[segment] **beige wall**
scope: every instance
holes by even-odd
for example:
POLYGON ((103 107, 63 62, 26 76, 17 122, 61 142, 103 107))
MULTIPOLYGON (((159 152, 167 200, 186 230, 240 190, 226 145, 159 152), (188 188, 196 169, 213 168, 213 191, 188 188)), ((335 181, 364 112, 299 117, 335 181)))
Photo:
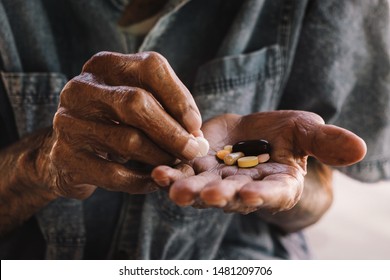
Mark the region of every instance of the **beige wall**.
POLYGON ((335 196, 333 205, 327 214, 316 224, 307 229, 308 242, 312 245, 316 259, 390 259, 390 181, 373 184, 364 184, 353 180, 340 173, 336 172, 334 180, 334 188, 335 196))

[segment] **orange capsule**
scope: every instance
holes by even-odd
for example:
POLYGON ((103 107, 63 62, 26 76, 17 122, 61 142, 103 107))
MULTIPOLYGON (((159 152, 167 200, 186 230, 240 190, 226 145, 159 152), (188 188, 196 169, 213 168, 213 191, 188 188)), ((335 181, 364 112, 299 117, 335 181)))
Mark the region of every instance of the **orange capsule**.
POLYGON ((216 155, 220 160, 224 160, 225 156, 231 153, 230 152, 230 151, 223 149, 225 150, 221 150, 216 153, 216 155))

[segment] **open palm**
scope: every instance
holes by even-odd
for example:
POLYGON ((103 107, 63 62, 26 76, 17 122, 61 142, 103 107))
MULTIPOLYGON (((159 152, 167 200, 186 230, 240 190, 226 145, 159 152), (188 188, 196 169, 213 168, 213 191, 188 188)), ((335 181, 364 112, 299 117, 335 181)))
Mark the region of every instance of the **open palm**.
POLYGON ((363 140, 348 130, 332 125, 325 125, 323 120, 316 114, 300 111, 273 111, 242 116, 229 114, 216 117, 206 122, 202 127, 204 135, 210 144, 210 150, 207 156, 199 158, 187 163, 182 163, 174 168, 163 166, 156 167, 151 175, 160 186, 169 186, 170 197, 176 204, 184 206, 191 205, 198 207, 218 207, 228 211, 248 213, 261 208, 277 211, 287 210, 295 205, 302 194, 306 172, 307 156, 313 156, 323 163, 334 166, 350 165, 362 159, 367 151, 363 140), (271 145, 271 158, 267 163, 263 163, 251 168, 239 168, 235 166, 228 166, 216 158, 216 151, 222 149, 225 145, 251 139, 266 139, 271 145))

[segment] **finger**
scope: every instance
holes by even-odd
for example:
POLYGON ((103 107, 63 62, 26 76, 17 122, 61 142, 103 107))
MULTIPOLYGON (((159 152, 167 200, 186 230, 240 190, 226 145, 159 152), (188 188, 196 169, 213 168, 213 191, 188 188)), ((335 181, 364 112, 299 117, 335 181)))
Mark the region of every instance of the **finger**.
MULTIPOLYGON (((269 141, 272 147, 271 157, 280 162, 289 164, 294 163, 290 160, 302 158, 307 155, 311 155, 317 158, 325 164, 339 166, 352 164, 358 162, 365 156, 366 150, 365 142, 359 137, 353 133, 345 129, 336 126, 324 124, 324 120, 318 115, 314 113, 302 111, 281 111, 267 112, 250 115, 243 117, 240 127, 251 127, 251 129, 245 130, 241 133, 249 133, 246 137, 250 138, 252 131, 267 131, 270 137, 269 141)), ((303 167, 304 163, 299 165, 303 167)))
POLYGON ((187 177, 195 175, 193 168, 187 164, 183 163, 180 164, 174 168, 164 165, 158 166, 152 170, 151 176, 156 183, 160 186, 163 187, 167 187, 169 186, 180 179, 187 178, 187 177))
POLYGON ((191 94, 177 76, 165 58, 156 52, 145 52, 136 54, 128 55, 110 52, 101 52, 91 58, 83 67, 83 72, 93 73, 98 76, 103 78, 105 83, 109 85, 118 86, 124 85, 140 87, 152 92, 156 99, 163 105, 164 109, 176 119, 188 132, 193 133, 199 130, 202 122, 200 113, 191 94))
POLYGON ((117 122, 135 127, 143 131, 153 141, 176 157, 189 160, 194 158, 198 154, 199 146, 193 135, 190 134, 166 112, 150 93, 140 88, 128 87, 123 86, 119 87, 110 87, 101 84, 88 81, 86 77, 78 76, 66 85, 61 94, 61 101, 60 106, 69 110, 71 114, 83 118, 97 119, 112 123, 112 119, 117 122), (83 98, 80 97, 78 93, 83 93, 83 98))
POLYGON ((216 174, 208 172, 204 172, 195 176, 191 176, 187 178, 180 179, 173 183, 170 189, 169 194, 171 200, 180 206, 186 206, 194 204, 199 196, 200 191, 210 182, 221 178, 216 174))
POLYGON ((296 135, 297 141, 302 148, 307 154, 315 157, 324 164, 335 166, 344 166, 353 164, 363 159, 367 150, 365 141, 350 131, 333 125, 315 124, 311 124, 303 129, 299 129, 296 135))
POLYGON ((109 190, 127 192, 133 194, 143 194, 151 192, 157 189, 157 185, 153 182, 148 172, 140 170, 131 170, 118 163, 108 161, 85 151, 75 150, 63 143, 55 143, 51 154, 53 165, 57 171, 56 187, 61 194, 67 197, 72 197, 72 187, 85 184, 98 186, 109 190))
POLYGON ((90 121, 81 119, 77 119, 68 114, 63 110, 55 116, 54 126, 59 136, 71 145, 75 145, 79 147, 83 146, 97 154, 104 152, 109 154, 114 158, 121 159, 121 164, 130 160, 135 160, 152 165, 171 164, 175 161, 174 157, 165 152, 154 143, 140 131, 134 128, 113 123, 109 124, 90 121))
POLYGON ((93 193, 97 188, 96 186, 88 184, 80 184, 71 187, 72 191, 71 192, 71 196, 69 196, 69 193, 67 197, 70 197, 76 199, 83 200, 91 196, 93 193))
POLYGON ((224 207, 230 202, 234 200, 237 193, 244 185, 252 181, 252 180, 249 176, 241 175, 234 175, 226 178, 222 180, 217 180, 210 182, 201 190, 200 195, 201 200, 205 203, 212 206, 224 207))
POLYGON ((254 207, 260 207, 275 211, 283 211, 292 208, 297 202, 302 193, 303 187, 303 176, 295 177, 288 174, 276 174, 265 177, 262 181, 254 181, 247 184, 242 187, 239 192, 239 196, 243 204, 254 207))

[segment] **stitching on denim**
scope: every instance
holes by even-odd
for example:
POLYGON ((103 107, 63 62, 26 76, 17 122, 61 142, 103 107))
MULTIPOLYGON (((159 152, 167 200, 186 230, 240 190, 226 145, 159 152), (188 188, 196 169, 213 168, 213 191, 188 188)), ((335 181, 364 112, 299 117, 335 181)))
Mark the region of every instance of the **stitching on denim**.
POLYGON ((15 105, 21 105, 25 104, 34 105, 56 105, 58 102, 60 92, 64 85, 65 85, 66 81, 61 75, 39 76, 40 75, 32 76, 22 76, 14 74, 7 74, 3 76, 8 79, 3 80, 6 87, 8 89, 7 92, 9 96, 12 100, 15 105))
POLYGON ((264 78, 264 73, 258 73, 246 76, 242 76, 234 78, 222 79, 224 78, 219 78, 215 80, 200 84, 196 84, 193 88, 197 91, 203 92, 216 91, 226 91, 252 82, 257 80, 258 81, 263 81, 265 77, 264 78))
POLYGON ((281 17, 278 29, 277 41, 280 46, 280 51, 276 53, 274 67, 273 71, 276 78, 272 87, 274 93, 271 97, 271 103, 276 105, 276 101, 280 98, 281 94, 282 87, 281 82, 283 78, 284 70, 287 65, 287 54, 288 50, 287 49, 290 41, 291 35, 291 29, 292 25, 291 18, 292 5, 291 1, 287 0, 283 2, 283 4, 281 13, 281 17))

